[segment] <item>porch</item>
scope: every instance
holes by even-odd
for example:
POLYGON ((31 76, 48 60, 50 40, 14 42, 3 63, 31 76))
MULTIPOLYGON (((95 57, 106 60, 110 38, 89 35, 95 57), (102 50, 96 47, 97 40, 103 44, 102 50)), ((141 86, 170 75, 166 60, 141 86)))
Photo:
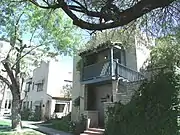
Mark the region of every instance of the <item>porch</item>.
POLYGON ((104 128, 104 103, 108 102, 112 102, 112 83, 110 82, 107 84, 94 84, 86 85, 85 89, 84 102, 85 103, 84 114, 89 120, 90 118, 90 123, 89 127, 94 128, 104 128))

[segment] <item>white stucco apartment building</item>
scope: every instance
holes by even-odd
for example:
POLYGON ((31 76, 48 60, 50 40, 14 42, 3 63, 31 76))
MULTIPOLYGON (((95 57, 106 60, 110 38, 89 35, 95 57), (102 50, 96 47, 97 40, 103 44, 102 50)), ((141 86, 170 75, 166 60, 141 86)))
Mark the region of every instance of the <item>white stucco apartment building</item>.
POLYGON ((27 94, 25 100, 24 98, 23 107, 24 107, 32 109, 33 112, 35 109, 40 107, 42 112, 42 119, 53 117, 55 115, 59 118, 66 115, 70 112, 71 112, 71 97, 66 97, 63 87, 64 86, 69 82, 63 80, 72 80, 72 74, 69 72, 65 72, 62 67, 60 63, 53 60, 52 61, 46 62, 42 61, 39 67, 35 69, 34 69, 32 78, 27 79, 26 84, 26 90, 27 94))
POLYGON ((104 38, 101 43, 99 40, 102 38, 96 38, 95 42, 92 48, 87 48, 79 54, 79 56, 74 57, 73 67, 73 82, 72 101, 77 101, 80 103, 76 106, 72 107, 71 119, 74 121, 78 121, 81 114, 85 115, 86 117, 90 119, 90 127, 101 128, 105 128, 105 113, 108 105, 116 102, 120 102, 124 104, 128 103, 134 93, 138 88, 145 76, 139 72, 144 63, 151 53, 149 47, 156 45, 154 39, 149 40, 143 35, 136 35, 132 36, 132 42, 130 47, 126 47, 128 46, 118 41, 122 39, 117 34, 116 39, 110 39, 104 38), (79 70, 76 69, 79 65, 79 59, 81 65, 79 70))

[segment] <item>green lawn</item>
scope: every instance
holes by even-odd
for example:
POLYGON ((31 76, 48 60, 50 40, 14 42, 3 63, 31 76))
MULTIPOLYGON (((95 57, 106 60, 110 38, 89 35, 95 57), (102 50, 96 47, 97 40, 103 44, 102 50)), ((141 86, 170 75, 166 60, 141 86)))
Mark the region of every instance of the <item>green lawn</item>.
POLYGON ((13 131, 11 128, 11 123, 9 122, 5 122, 7 121, 0 120, 0 135, 46 135, 44 134, 39 132, 31 129, 25 128, 21 129, 23 130, 17 131, 13 131))
POLYGON ((25 128, 19 131, 14 131, 10 129, 6 129, 0 130, 0 135, 46 135, 44 134, 39 132, 31 129, 25 128))
POLYGON ((51 120, 50 122, 49 120, 49 125, 43 125, 47 127, 56 129, 62 131, 69 132, 69 121, 63 120, 51 120))
POLYGON ((7 121, 0 120, 0 126, 10 126, 11 123, 9 122, 5 122, 7 121))

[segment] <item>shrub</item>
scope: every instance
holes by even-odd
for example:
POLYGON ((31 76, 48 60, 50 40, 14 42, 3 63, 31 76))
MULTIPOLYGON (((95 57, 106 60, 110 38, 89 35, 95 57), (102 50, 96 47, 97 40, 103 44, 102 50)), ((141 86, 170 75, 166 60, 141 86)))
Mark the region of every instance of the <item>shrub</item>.
POLYGON ((179 90, 179 84, 180 80, 178 76, 171 72, 167 73, 161 73, 154 79, 149 82, 145 82, 127 105, 122 105, 121 103, 117 103, 114 107, 109 108, 107 113, 108 115, 108 119, 106 129, 106 134, 109 135, 176 135, 178 130, 177 122, 177 118, 178 112, 177 108, 174 108, 174 105, 178 105, 177 95, 179 90))
POLYGON ((67 132, 71 131, 70 130, 70 125, 71 117, 71 113, 69 114, 68 115, 61 118, 57 118, 49 120, 48 123, 51 123, 53 125, 49 125, 47 126, 58 130, 59 130, 67 132))
POLYGON ((29 118, 29 120, 38 121, 42 120, 41 119, 41 117, 42 111, 40 107, 36 107, 34 112, 32 112, 29 118))
POLYGON ((31 110, 27 108, 24 108, 21 112, 21 119, 24 120, 29 120, 29 118, 32 114, 31 110))
POLYGON ((87 119, 86 118, 84 115, 81 115, 81 117, 79 121, 77 122, 71 122, 70 125, 70 131, 75 135, 80 135, 78 134, 83 133, 86 128, 87 119))

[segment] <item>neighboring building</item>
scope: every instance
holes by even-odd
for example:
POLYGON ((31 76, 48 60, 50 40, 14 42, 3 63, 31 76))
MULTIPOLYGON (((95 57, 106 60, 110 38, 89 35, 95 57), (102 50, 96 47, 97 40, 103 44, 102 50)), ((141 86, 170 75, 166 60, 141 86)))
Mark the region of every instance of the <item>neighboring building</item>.
MULTIPOLYGON (((73 121, 78 121, 81 113, 88 117, 90 120, 90 126, 95 127, 104 127, 105 111, 108 105, 116 102, 120 102, 124 104, 128 103, 131 99, 131 98, 134 93, 138 88, 144 78, 144 77, 139 71, 144 62, 149 56, 150 50, 141 42, 145 42, 145 38, 144 40, 137 36, 134 36, 133 44, 129 47, 125 49, 121 43, 119 42, 108 41, 104 40, 104 43, 94 44, 94 48, 87 49, 81 52, 78 56, 74 57, 73 84, 72 97, 72 101, 80 100, 80 106, 78 107, 72 106, 72 113, 71 117, 73 121), (80 71, 76 71, 79 67, 80 71)), ((155 41, 151 41, 151 46, 154 45, 155 41)), ((146 45, 148 43, 146 39, 146 45)), ((98 43, 98 39, 96 43, 98 43)))
POLYGON ((47 62, 42 61, 39 67, 35 69, 34 69, 32 78, 29 78, 26 82, 26 90, 27 94, 25 99, 24 100, 23 104, 23 108, 29 108, 33 111, 34 111, 39 108, 40 110, 41 108, 42 115, 41 113, 42 119, 53 117, 55 115, 59 118, 68 114, 71 112, 71 98, 69 97, 67 98, 62 88, 66 83, 63 79, 70 80, 71 80, 71 74, 67 73, 66 75, 62 72, 64 72, 59 63, 59 62, 52 61, 45 63, 47 62))

